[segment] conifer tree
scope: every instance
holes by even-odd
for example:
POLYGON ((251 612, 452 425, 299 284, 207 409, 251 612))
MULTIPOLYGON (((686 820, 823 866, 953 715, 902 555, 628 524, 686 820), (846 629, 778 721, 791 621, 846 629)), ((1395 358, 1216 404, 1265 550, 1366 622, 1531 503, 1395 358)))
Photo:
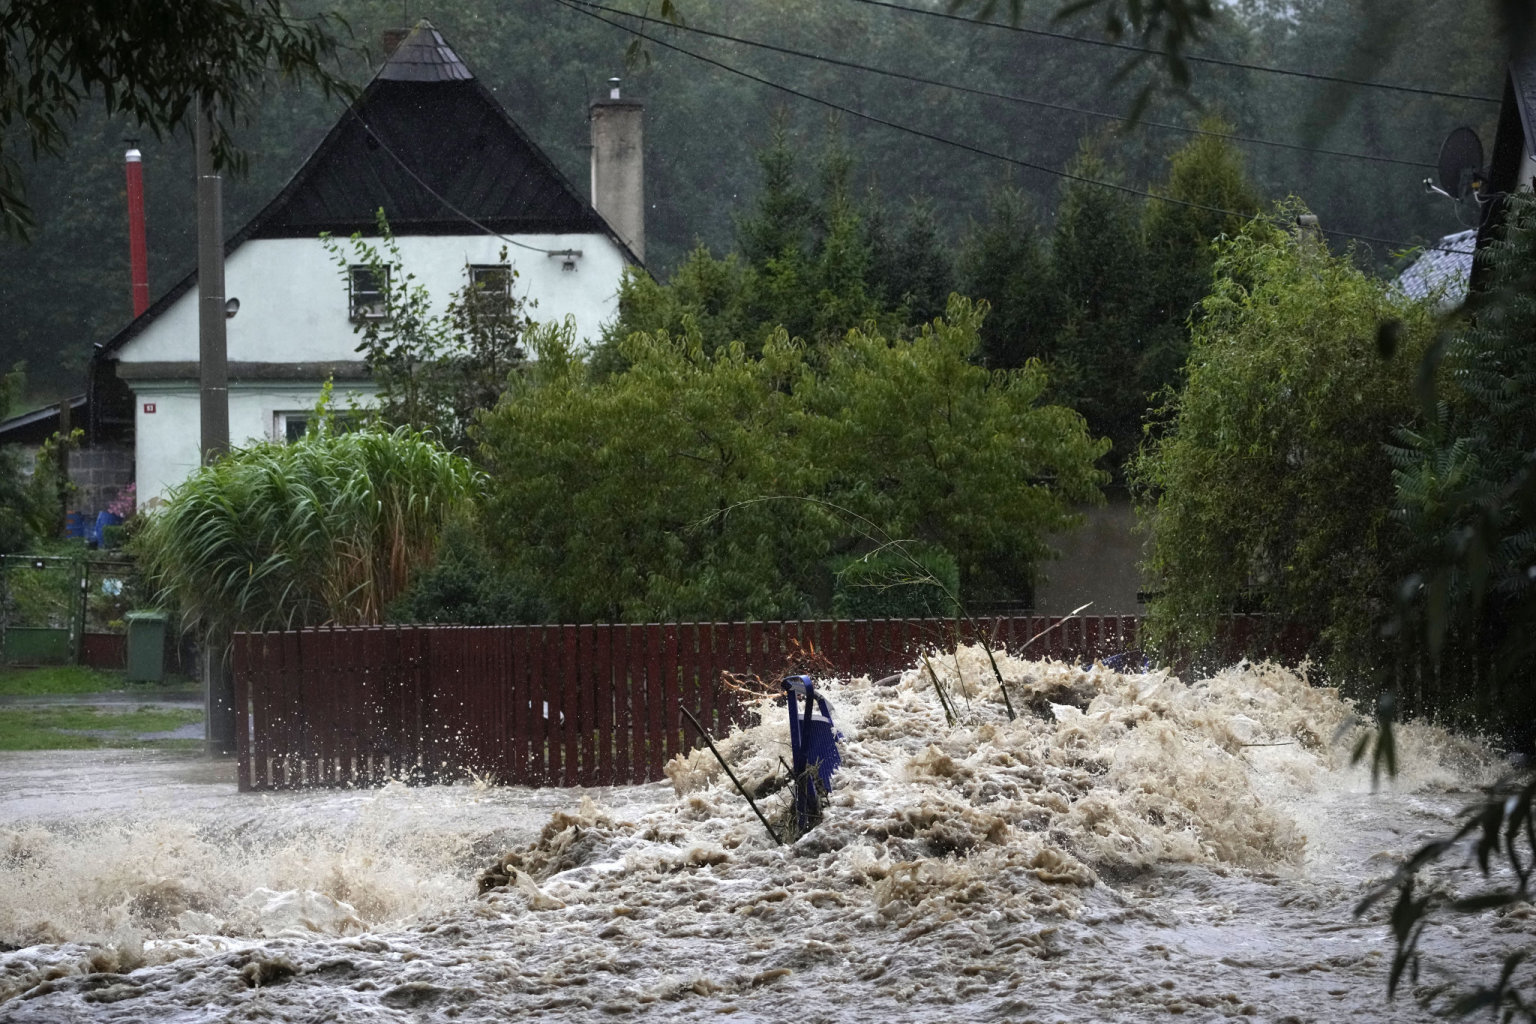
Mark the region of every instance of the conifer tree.
POLYGON ((1147 332, 1146 251, 1141 211, 1136 197, 1089 181, 1114 181, 1117 172, 1091 146, 1085 146, 1069 169, 1079 180, 1069 180, 1064 188, 1052 240, 1052 282, 1062 311, 1053 344, 1056 386, 1062 399, 1084 414, 1094 432, 1112 440, 1111 463, 1119 467, 1136 448, 1148 402, 1139 371, 1147 332))
POLYGON ((1261 210, 1260 196, 1245 172, 1241 156, 1224 135, 1231 127, 1216 117, 1201 122, 1202 134, 1172 155, 1167 179, 1153 191, 1164 199, 1147 203, 1145 219, 1149 330, 1144 343, 1140 369, 1143 390, 1151 395, 1176 382, 1189 349, 1188 317, 1198 313, 1198 303, 1210 291, 1213 260, 1212 241, 1220 236, 1233 237, 1261 210))
POLYGON ((989 303, 991 311, 982 328, 981 357, 987 366, 996 369, 1020 368, 1031 358, 1047 358, 1052 354, 1057 311, 1049 281, 1049 257, 1026 196, 1011 186, 998 189, 991 198, 985 220, 973 223, 963 251, 960 280, 963 293, 989 303))

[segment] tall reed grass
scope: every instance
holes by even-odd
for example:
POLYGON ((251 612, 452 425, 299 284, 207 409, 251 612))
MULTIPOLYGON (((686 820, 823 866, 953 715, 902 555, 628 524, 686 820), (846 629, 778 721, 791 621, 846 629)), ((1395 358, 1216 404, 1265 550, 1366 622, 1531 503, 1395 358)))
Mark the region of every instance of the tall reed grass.
POLYGON ((481 482, 466 459, 449 452, 426 435, 406 428, 371 427, 347 433, 315 432, 292 444, 262 443, 233 452, 196 473, 171 493, 165 506, 152 514, 134 544, 141 561, 163 598, 182 610, 184 625, 226 635, 231 631, 379 623, 384 608, 408 586, 413 575, 433 563, 444 524, 467 510, 481 482))

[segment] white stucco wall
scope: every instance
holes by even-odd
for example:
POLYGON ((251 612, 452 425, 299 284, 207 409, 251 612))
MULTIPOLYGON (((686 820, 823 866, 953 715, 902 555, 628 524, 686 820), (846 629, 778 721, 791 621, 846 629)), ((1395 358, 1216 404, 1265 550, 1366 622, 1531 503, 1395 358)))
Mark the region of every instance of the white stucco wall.
MULTIPOLYGON (((258 239, 243 244, 226 262, 226 295, 240 300, 239 314, 227 323, 229 361, 297 362, 355 360, 358 337, 349 318, 348 287, 341 270, 317 239, 258 239)), ((517 272, 516 290, 537 303, 527 314, 540 322, 575 317, 578 338, 596 339, 603 323, 615 317, 624 257, 611 240, 602 235, 526 235, 516 239, 539 249, 582 251, 574 270, 563 271, 561 259, 508 245, 507 260, 517 272)), ((452 293, 465 286, 467 264, 496 264, 503 242, 494 236, 410 236, 397 239, 405 268, 426 288, 441 311, 452 293)), ((184 361, 198 359, 197 295, 193 288, 118 354, 121 362, 184 361)))
MULTIPOLYGON (((226 295, 240 300, 239 314, 227 322, 229 362, 286 364, 356 361, 358 337, 349 316, 349 294, 345 274, 317 239, 261 239, 244 243, 226 262, 226 295)), ((563 270, 562 259, 508 245, 507 261, 517 270, 516 291, 536 303, 526 313, 539 322, 575 317, 578 337, 594 341, 604 323, 617 314, 617 290, 626 261, 620 249, 605 235, 519 235, 516 239, 541 250, 580 250, 574 270, 563 270)), ((196 380, 133 379, 136 426, 136 480, 141 502, 160 497, 187 477, 199 464, 200 414, 196 380)), ((466 264, 498 264, 503 241, 493 236, 411 236, 397 239, 405 269, 426 287, 440 310, 467 281, 466 264)), ((325 382, 318 380, 231 381, 229 396, 230 444, 238 446, 270 437, 276 412, 312 409, 325 382)), ((186 363, 198 360, 198 296, 193 287, 118 353, 119 363, 186 363)), ((373 389, 338 382, 337 403, 344 406, 348 389, 366 403, 373 389)))
MULTIPOLYGON (((198 467, 200 459, 200 405, 196 381, 139 381, 135 383, 135 468, 137 491, 141 503, 163 495, 183 481, 198 467)), ((276 414, 312 411, 321 394, 321 383, 268 382, 248 384, 232 383, 229 390, 229 429, 231 447, 242 447, 258 441, 280 439, 273 436, 276 414)), ((372 402, 372 386, 338 385, 333 395, 336 408, 342 412, 351 401, 363 406, 372 402)))

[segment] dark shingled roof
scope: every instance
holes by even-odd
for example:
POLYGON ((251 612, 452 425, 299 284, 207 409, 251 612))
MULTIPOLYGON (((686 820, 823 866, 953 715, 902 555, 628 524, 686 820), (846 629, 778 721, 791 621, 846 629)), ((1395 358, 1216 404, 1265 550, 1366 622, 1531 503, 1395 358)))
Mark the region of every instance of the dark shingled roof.
POLYGON ((474 77, 457 55, 428 23, 424 21, 396 48, 376 76, 381 79, 422 82, 460 80, 469 80, 474 77))
POLYGON ((473 75, 431 25, 423 20, 387 60, 382 69, 279 196, 259 216, 250 237, 312 237, 326 230, 338 235, 373 232, 376 210, 383 208, 396 234, 434 234, 474 230, 467 217, 498 232, 611 233, 607 225, 473 75))
MULTIPOLYGON (((375 233, 376 211, 383 208, 396 235, 502 233, 594 233, 609 236, 632 264, 640 265, 633 252, 501 107, 430 23, 423 19, 387 59, 368 86, 285 187, 262 211, 225 243, 226 256, 250 239, 375 233)), ((120 350, 196 284, 194 270, 97 350, 93 363, 120 350)))

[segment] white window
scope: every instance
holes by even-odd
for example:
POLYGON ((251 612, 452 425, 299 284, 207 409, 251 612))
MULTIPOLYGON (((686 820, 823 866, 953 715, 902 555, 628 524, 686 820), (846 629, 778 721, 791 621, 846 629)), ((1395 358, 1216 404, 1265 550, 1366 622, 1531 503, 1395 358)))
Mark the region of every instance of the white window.
POLYGON ((274 411, 273 418, 272 440, 283 443, 292 443, 302 438, 306 432, 312 413, 308 410, 302 411, 274 411))
MULTIPOLYGON (((273 411, 271 437, 273 441, 281 443, 294 443, 304 437, 314 417, 314 409, 273 411)), ((332 410, 332 427, 335 432, 342 433, 357 429, 362 421, 358 411, 349 409, 340 411, 332 410)))
POLYGON ((350 296, 350 317, 354 320, 381 320, 387 318, 386 292, 389 286, 388 269, 384 268, 382 281, 372 266, 354 265, 349 268, 350 296))
POLYGON ((478 294, 486 296, 507 297, 511 295, 512 272, 509 264, 470 264, 469 269, 469 277, 472 290, 478 294))

